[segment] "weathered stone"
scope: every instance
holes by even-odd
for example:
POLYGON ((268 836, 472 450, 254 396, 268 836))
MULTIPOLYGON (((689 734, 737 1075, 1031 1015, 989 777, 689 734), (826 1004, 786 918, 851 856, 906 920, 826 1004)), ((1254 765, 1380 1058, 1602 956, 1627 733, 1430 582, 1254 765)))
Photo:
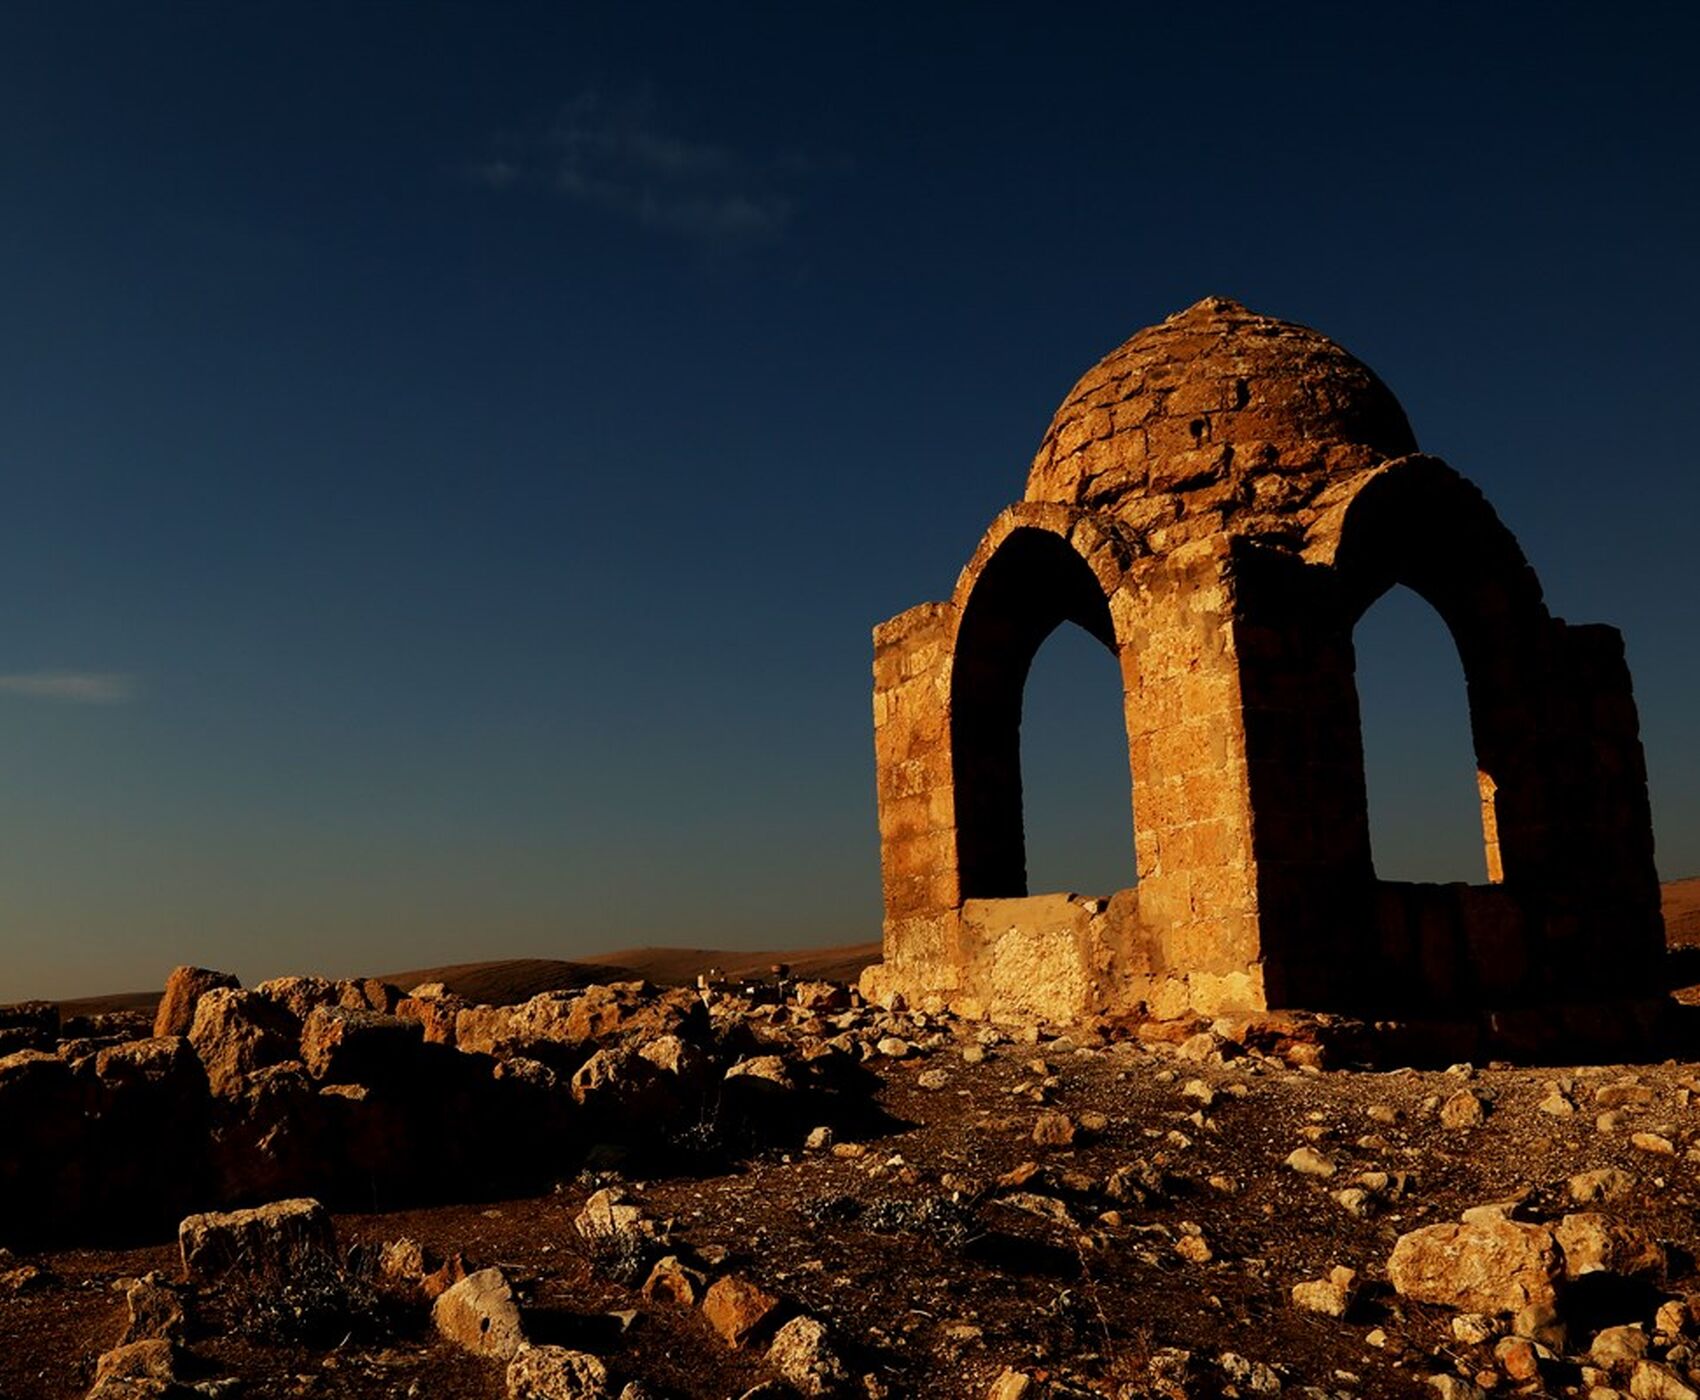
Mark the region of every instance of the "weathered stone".
POLYGON ((522 1347, 508 1364, 506 1375, 508 1400, 605 1400, 609 1393, 609 1375, 606 1367, 598 1358, 588 1353, 551 1345, 522 1347))
POLYGON ((394 1013, 398 1018, 420 1022, 425 1042, 452 1046, 456 1044, 456 1026, 459 1013, 468 1007, 464 999, 447 993, 441 984, 425 984, 397 1002, 394 1013), (421 995, 429 989, 431 995, 421 995))
POLYGON ((419 1067, 418 1050, 422 1040, 420 1024, 368 1009, 357 1009, 339 1005, 316 1008, 305 1021, 301 1035, 301 1057, 310 1073, 317 1079, 337 1083, 387 1084, 404 1080, 419 1067))
POLYGON ((1066 1114, 1055 1110, 1048 1110, 1038 1115, 1031 1136, 1037 1146, 1059 1148, 1071 1146, 1074 1142, 1076 1133, 1074 1121, 1066 1114))
POLYGON ((717 1280, 709 1288, 702 1302, 702 1314, 731 1348, 739 1349, 754 1338, 775 1313, 780 1300, 749 1280, 736 1275, 728 1275, 717 1280))
POLYGON ((187 1037, 204 1066, 212 1092, 223 1095, 238 1090, 243 1075, 296 1057, 298 1026, 288 1011, 256 992, 217 987, 200 995, 187 1037))
POLYGON ((1570 1279, 1597 1272, 1662 1277, 1666 1268, 1666 1257, 1662 1245, 1637 1227, 1594 1212, 1584 1212, 1565 1215, 1553 1232, 1563 1253, 1565 1273, 1570 1279))
POLYGON ((1398 1293, 1416 1301, 1441 1304, 1464 1311, 1510 1315, 1533 1302, 1553 1302, 1563 1262, 1550 1229, 1500 1219, 1489 1223, 1430 1226, 1401 1235, 1388 1262, 1388 1278, 1398 1293))
POLYGON ((767 1353, 768 1364, 797 1391, 804 1396, 828 1396, 838 1394, 850 1381, 849 1371, 834 1345, 826 1325, 807 1315, 793 1318, 777 1331, 767 1353))
POLYGON ((516 1355, 525 1340, 519 1308, 506 1278, 499 1268, 487 1268, 468 1275, 439 1295, 432 1309, 433 1322, 438 1333, 466 1350, 478 1355, 507 1359, 516 1355))
POLYGON ((589 1240, 608 1240, 624 1235, 652 1236, 657 1233, 655 1223, 647 1219, 639 1206, 627 1200, 620 1188, 603 1188, 592 1194, 575 1220, 575 1227, 580 1235, 589 1240))
POLYGON ((395 1015, 403 994, 399 988, 378 978, 342 979, 336 983, 336 1003, 346 1009, 371 1011, 386 1016, 395 1015))
POLYGON ((1478 1126, 1484 1121, 1485 1111, 1482 1100, 1469 1089, 1458 1091, 1445 1100, 1439 1111, 1439 1118, 1442 1126, 1449 1129, 1458 1129, 1478 1126))
POLYGON ((1312 1147, 1303 1146, 1290 1153, 1286 1160, 1286 1165, 1292 1170, 1300 1175, 1326 1178, 1334 1175, 1336 1168, 1332 1160, 1312 1147))
POLYGON ((1637 1181, 1632 1174, 1616 1167, 1604 1167, 1572 1175, 1568 1183, 1568 1190, 1571 1200, 1579 1204, 1615 1203, 1628 1197, 1637 1181))
POLYGON ((1357 1290, 1357 1272, 1349 1267, 1335 1266, 1326 1280, 1309 1281, 1293 1285, 1290 1295, 1295 1306, 1331 1317, 1342 1318, 1348 1313, 1355 1299, 1357 1290))
POLYGON ((316 1008, 338 1004, 337 984, 323 977, 293 975, 273 979, 257 984, 254 990, 288 1010, 297 1021, 304 1022, 316 1008))
POLYGON ((1649 1340, 1644 1329, 1638 1324, 1607 1327, 1597 1333, 1589 1347, 1589 1356, 1602 1367, 1628 1369, 1647 1356, 1649 1340))
POLYGON ((1634 1400, 1700 1400, 1700 1393, 1668 1367, 1651 1361, 1642 1360, 1635 1363, 1628 1390, 1634 1400))
POLYGON ((137 1380, 170 1381, 176 1378, 179 1366, 179 1354, 173 1342, 162 1339, 148 1339, 123 1344, 101 1355, 96 1362, 95 1379, 97 1385, 112 1380, 137 1380))
POLYGON ((123 1283, 127 1313, 127 1323, 120 1342, 124 1344, 146 1340, 183 1341, 186 1330, 186 1317, 182 1302, 176 1290, 162 1282, 157 1275, 151 1274, 143 1278, 127 1280, 123 1283))
POLYGON ((1028 1374, 1007 1367, 993 1383, 986 1396, 986 1400, 1030 1400, 1034 1393, 1034 1382, 1028 1374))
POLYGON ((656 1262, 642 1288, 642 1295, 646 1300, 669 1302, 685 1307, 693 1307, 700 1301, 707 1287, 707 1279, 703 1273, 688 1266, 677 1255, 669 1255, 656 1262))
POLYGON ((186 1280, 195 1284, 216 1284, 235 1278, 252 1285, 281 1284, 302 1276, 334 1274, 341 1269, 332 1219, 316 1199, 293 1199, 233 1212, 200 1214, 184 1219, 179 1228, 179 1242, 186 1280))
POLYGON ((155 1015, 152 1035, 156 1038, 188 1035, 201 997, 210 990, 240 988, 240 981, 231 974, 192 966, 179 966, 170 973, 155 1015))

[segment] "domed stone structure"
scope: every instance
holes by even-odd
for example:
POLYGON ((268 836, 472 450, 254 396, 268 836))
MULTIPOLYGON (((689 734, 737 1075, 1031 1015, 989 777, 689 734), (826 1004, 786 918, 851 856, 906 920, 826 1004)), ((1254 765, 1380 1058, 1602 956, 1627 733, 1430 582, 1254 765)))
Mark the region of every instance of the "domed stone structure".
POLYGON ((1596 1024, 1602 1000, 1624 1009, 1651 1004, 1663 942, 1638 722, 1618 633, 1552 618, 1520 549, 1477 489, 1440 460, 1421 455, 1399 402, 1368 368, 1321 334, 1212 297, 1134 336, 1076 383, 1046 431, 1021 500, 995 519, 947 602, 922 604, 876 629, 874 702, 885 901, 885 960, 866 975, 866 992, 946 1002, 963 1012, 1069 1020, 1102 1013, 1215 1014, 1288 1007, 1463 1018, 1505 1043, 1529 1026, 1596 1024), (1481 791, 1486 880, 1477 886, 1380 882, 1371 863, 1352 632, 1364 609, 1397 583, 1417 591, 1448 623, 1465 669, 1481 791), (1023 685, 1037 647, 1065 620, 1096 636, 1120 661, 1134 798, 1136 885, 1098 898, 1026 890, 1019 739, 1023 685))

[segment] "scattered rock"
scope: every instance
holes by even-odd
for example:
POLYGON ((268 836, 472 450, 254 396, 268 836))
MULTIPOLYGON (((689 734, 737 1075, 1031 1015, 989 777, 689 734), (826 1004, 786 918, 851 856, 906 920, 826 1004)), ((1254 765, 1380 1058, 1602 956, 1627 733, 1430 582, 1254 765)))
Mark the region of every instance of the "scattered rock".
POLYGON ((515 1353, 506 1370, 506 1384, 509 1400, 605 1400, 609 1393, 609 1374, 604 1364, 591 1354, 558 1346, 534 1346, 524 1345, 515 1353))
POLYGON ((1663 1246, 1636 1227, 1595 1212, 1585 1212, 1565 1215, 1552 1232, 1562 1250, 1565 1274, 1572 1279, 1592 1273, 1605 1272, 1628 1276, 1641 1275, 1660 1277, 1665 1273, 1666 1259, 1663 1246))
POLYGON ((217 1284, 235 1278, 257 1287, 280 1286, 300 1276, 340 1271, 334 1226, 328 1213, 318 1201, 304 1198, 281 1201, 256 1208, 226 1213, 206 1213, 185 1218, 179 1228, 179 1242, 186 1280, 196 1285, 217 1284))
POLYGON ((1637 1179, 1630 1173, 1619 1168, 1609 1166, 1576 1174, 1569 1179, 1568 1190, 1571 1200, 1579 1204, 1611 1204, 1626 1199, 1634 1188, 1637 1179))
POLYGON ((442 1293, 433 1306, 432 1319, 439 1334, 473 1354, 505 1359, 514 1357, 525 1340, 518 1306, 506 1277, 500 1269, 491 1267, 472 1273, 442 1293))
POLYGON ((175 1289, 162 1282, 155 1273, 142 1278, 123 1281, 127 1314, 126 1328, 120 1340, 124 1344, 147 1340, 182 1342, 186 1331, 186 1317, 182 1302, 175 1289))
POLYGON ((1449 1097, 1442 1103, 1439 1112, 1439 1119, 1442 1126, 1449 1129, 1459 1129, 1479 1126, 1485 1119, 1485 1107, 1483 1101, 1472 1091, 1463 1088, 1449 1097))
POLYGON ((235 989, 240 987, 240 981, 232 974, 191 966, 179 966, 170 973, 156 1011, 153 1028, 154 1037, 187 1036, 193 1023, 199 999, 207 992, 217 989, 235 989))
POLYGON ((296 1023, 288 1011, 258 993, 219 986, 200 995, 187 1036, 205 1069, 211 1090, 224 1095, 240 1088, 243 1075, 296 1058, 298 1052, 296 1023))
POLYGON ((1301 1175, 1325 1178, 1333 1176, 1336 1170, 1334 1162, 1327 1156, 1310 1146, 1302 1146, 1287 1156, 1285 1163, 1290 1169, 1301 1175))
POLYGON ((1302 1282, 1291 1287, 1291 1297, 1295 1306, 1331 1317, 1342 1318, 1350 1311, 1357 1292, 1357 1272, 1349 1267, 1335 1265, 1327 1280, 1302 1282))
POLYGON ((770 1319, 779 1305, 779 1299, 748 1280, 735 1274, 719 1278, 708 1290, 702 1302, 703 1315, 732 1349, 740 1349, 755 1336, 770 1319))
POLYGON ((1629 1391, 1634 1400, 1700 1400, 1700 1393, 1668 1367, 1651 1361, 1641 1360, 1636 1363, 1631 1377, 1629 1391))
POLYGON ((1398 1239, 1388 1265, 1388 1278, 1400 1296, 1472 1312, 1511 1315, 1533 1302, 1550 1303, 1555 1300, 1555 1279, 1561 1275, 1562 1259, 1552 1230, 1502 1219, 1476 1224, 1442 1224, 1411 1231, 1398 1239))
POLYGON ((1594 1338, 1589 1348, 1589 1356, 1598 1364, 1609 1369, 1616 1368, 1627 1370, 1647 1356, 1649 1340, 1644 1329, 1638 1324, 1605 1327, 1594 1338))
POLYGON ((686 1265, 677 1255, 667 1255, 655 1264, 642 1287, 642 1295, 646 1300, 670 1302, 685 1307, 693 1307, 702 1299, 707 1283, 706 1275, 686 1265))
POLYGON ((1043 1147, 1067 1147, 1073 1145, 1075 1138, 1075 1124, 1066 1113, 1054 1110, 1047 1110, 1038 1115, 1032 1134, 1034 1143, 1043 1147))
POLYGON ((827 1327, 816 1319, 805 1315, 793 1318, 778 1330, 767 1353, 768 1364, 802 1395, 814 1397, 834 1395, 850 1381, 849 1372, 831 1339, 827 1327))

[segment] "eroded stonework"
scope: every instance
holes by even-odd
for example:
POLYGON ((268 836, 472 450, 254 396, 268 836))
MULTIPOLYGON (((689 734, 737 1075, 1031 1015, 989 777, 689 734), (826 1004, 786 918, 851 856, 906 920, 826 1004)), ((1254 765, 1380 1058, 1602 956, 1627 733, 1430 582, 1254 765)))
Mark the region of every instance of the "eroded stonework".
POLYGON ((1439 459, 1420 454, 1400 404, 1368 368, 1319 333, 1210 298, 1135 336, 1082 377, 1051 422, 1020 500, 995 519, 948 601, 918 605, 876 629, 874 706, 885 903, 885 960, 865 976, 867 993, 946 1003, 961 1012, 1070 1019, 1099 1014, 1220 1014, 1277 1008, 1484 1016, 1514 1040, 1520 1019, 1591 1026, 1602 1003, 1632 1004, 1654 994, 1663 935, 1637 716, 1619 634, 1552 618, 1517 543, 1476 488, 1439 459), (1368 605, 1399 583, 1425 598, 1449 625, 1465 669, 1482 798, 1485 883, 1412 886, 1377 880, 1371 861, 1352 632, 1368 605), (1023 687, 1036 649, 1065 620, 1079 624, 1119 658, 1134 801, 1137 885, 1104 898, 1029 893, 1025 876, 1019 733, 1023 687))

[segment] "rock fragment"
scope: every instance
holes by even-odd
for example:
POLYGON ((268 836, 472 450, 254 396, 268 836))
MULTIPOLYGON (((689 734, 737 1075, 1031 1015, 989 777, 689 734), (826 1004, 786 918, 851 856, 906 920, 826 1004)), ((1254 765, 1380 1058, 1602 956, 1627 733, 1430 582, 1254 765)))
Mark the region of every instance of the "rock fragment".
POLYGON ((1401 1296, 1471 1312, 1512 1315, 1531 1303, 1553 1303, 1563 1261, 1552 1231, 1543 1227, 1501 1219, 1473 1224, 1440 1224, 1415 1230, 1399 1237, 1388 1263, 1388 1278, 1401 1296))
POLYGON ((770 1319, 779 1305, 779 1299, 741 1276, 729 1275, 717 1280, 708 1290, 702 1304, 703 1315, 731 1348, 740 1349, 755 1336, 770 1319))
POLYGON ((505 1376, 508 1400, 605 1400, 609 1393, 609 1373, 601 1360, 589 1353, 552 1345, 528 1346, 520 1348, 509 1363, 505 1376))
POLYGON ((432 1307, 432 1319, 438 1334, 477 1355, 508 1359, 514 1357, 525 1340, 519 1309, 508 1281, 500 1269, 492 1267, 472 1273, 442 1293, 432 1307))
POLYGON ((777 1331, 767 1353, 768 1364, 801 1395, 813 1397, 827 1396, 837 1394, 850 1380, 849 1371, 834 1344, 826 1325, 807 1315, 793 1318, 777 1331))
POLYGON ((259 1287, 285 1285, 299 1278, 340 1272, 334 1226, 324 1207, 316 1199, 300 1198, 227 1213, 207 1213, 187 1217, 179 1226, 179 1242, 186 1280, 195 1284, 216 1284, 235 1278, 259 1287))
POLYGON ((185 965, 175 968, 169 976, 155 1015, 153 1037, 186 1036, 192 1026, 199 999, 207 992, 221 988, 232 989, 241 987, 239 980, 230 974, 209 969, 185 965))

